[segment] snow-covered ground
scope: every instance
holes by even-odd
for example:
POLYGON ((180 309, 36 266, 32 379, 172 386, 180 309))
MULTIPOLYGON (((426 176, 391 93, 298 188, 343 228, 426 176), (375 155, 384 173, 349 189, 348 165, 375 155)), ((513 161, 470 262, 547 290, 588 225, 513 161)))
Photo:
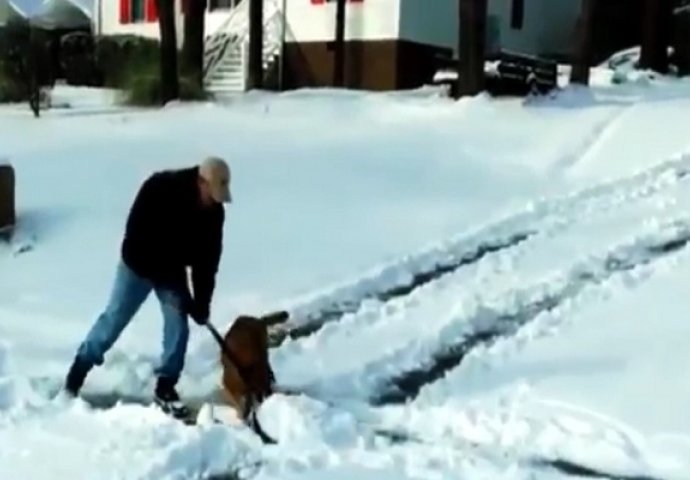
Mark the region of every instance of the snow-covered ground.
MULTIPOLYGON (((259 479, 350 478, 356 475, 374 478, 558 479, 598 473, 626 478, 690 479, 690 392, 686 290, 690 274, 686 244, 690 237, 690 82, 658 79, 611 85, 612 72, 598 69, 593 90, 567 88, 554 98, 523 100, 480 97, 454 102, 432 90, 382 94, 317 90, 275 94, 250 94, 223 105, 173 105, 158 111, 114 108, 110 92, 60 89, 52 99, 58 107, 35 120, 24 106, 0 106, 0 154, 16 167, 19 228, 12 242, 0 248, 0 478, 27 479, 64 478, 191 479, 232 471, 259 479), (127 210, 140 182, 153 170, 190 165, 208 153, 227 156, 233 169, 234 203, 227 208, 224 251, 211 321, 225 329, 236 315, 289 307, 295 331, 270 356, 280 383, 306 392, 301 396, 274 395, 262 407, 259 419, 280 444, 265 447, 248 431, 204 421, 188 428, 144 406, 122 405, 106 410, 45 397, 60 385, 77 346, 108 298, 127 210)), ((85 397, 149 399, 160 346, 161 318, 153 296, 84 386, 85 397)), ((212 399, 219 379, 218 349, 205 331, 194 327, 181 392, 197 402, 212 399)))

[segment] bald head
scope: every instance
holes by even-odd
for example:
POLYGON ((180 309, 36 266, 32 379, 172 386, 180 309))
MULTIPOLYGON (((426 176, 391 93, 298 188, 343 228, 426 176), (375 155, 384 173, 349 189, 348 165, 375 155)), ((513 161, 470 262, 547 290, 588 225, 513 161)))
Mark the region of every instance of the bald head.
POLYGON ((202 194, 211 199, 217 203, 228 203, 232 201, 229 185, 231 178, 231 174, 230 169, 226 161, 219 157, 211 156, 203 160, 199 166, 199 175, 202 187, 202 194))

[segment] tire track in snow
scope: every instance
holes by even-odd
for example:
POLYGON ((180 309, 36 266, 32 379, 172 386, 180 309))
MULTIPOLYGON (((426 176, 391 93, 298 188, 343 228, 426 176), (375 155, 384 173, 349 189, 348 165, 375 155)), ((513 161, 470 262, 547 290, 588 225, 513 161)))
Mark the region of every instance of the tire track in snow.
POLYGON ((651 196, 690 177, 690 152, 673 158, 659 165, 626 178, 604 183, 554 200, 542 200, 528 206, 521 211, 479 228, 473 232, 447 242, 442 242, 420 253, 408 256, 378 269, 349 283, 315 295, 291 309, 291 317, 296 320, 271 333, 271 347, 278 347, 288 339, 295 340, 311 336, 327 324, 339 321, 345 316, 357 312, 369 299, 385 302, 408 295, 421 287, 455 272, 459 269, 476 263, 484 258, 510 249, 528 241, 533 237, 548 230, 567 228, 589 213, 602 214, 641 199, 651 196))
MULTIPOLYGON (((450 370, 460 365, 466 355, 476 347, 490 344, 497 339, 513 334, 520 328, 544 313, 550 312, 564 303, 577 297, 585 288, 600 285, 614 275, 647 265, 685 248, 690 241, 690 219, 675 222, 664 231, 613 250, 599 259, 575 266, 559 283, 552 281, 534 286, 523 292, 517 292, 517 307, 513 312, 481 308, 468 318, 460 319, 446 331, 438 335, 442 340, 440 347, 418 366, 407 368, 390 378, 379 381, 380 387, 370 400, 375 405, 402 403, 414 399, 423 387, 440 379, 450 370), (535 297, 522 302, 519 296, 529 296, 529 292, 537 292, 535 297), (451 332, 460 323, 460 332, 451 332)), ((385 363, 399 363, 397 358, 388 358, 385 363)))
POLYGON ((598 478, 612 480, 661 480, 657 478, 646 476, 638 476, 616 475, 597 470, 584 466, 565 460, 543 460, 541 459, 530 462, 531 466, 543 468, 549 468, 561 473, 582 478, 598 478))
POLYGON ((477 263, 488 255, 519 245, 537 233, 536 231, 524 231, 515 233, 503 238, 489 239, 469 248, 458 255, 452 255, 447 260, 431 265, 429 269, 422 269, 411 274, 411 278, 378 291, 367 292, 355 300, 346 299, 340 302, 336 302, 312 316, 308 316, 305 323, 282 334, 274 335, 273 345, 279 345, 287 337, 294 339, 306 337, 318 331, 326 324, 338 320, 347 314, 356 312, 366 300, 375 300, 386 302, 411 294, 415 290, 454 272, 461 268, 477 263))
POLYGON ((619 128, 624 119, 635 109, 635 104, 631 104, 620 108, 615 111, 607 118, 595 125, 588 136, 585 137, 582 142, 576 150, 570 154, 564 156, 554 164, 553 170, 567 170, 580 163, 586 161, 593 155, 600 150, 605 141, 611 137, 619 128))

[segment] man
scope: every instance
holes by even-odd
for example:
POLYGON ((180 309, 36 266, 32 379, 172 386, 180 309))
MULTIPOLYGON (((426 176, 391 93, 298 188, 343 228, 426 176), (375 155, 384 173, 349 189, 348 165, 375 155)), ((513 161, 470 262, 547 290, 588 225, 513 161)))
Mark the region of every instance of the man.
POLYGON ((180 399, 175 387, 183 368, 189 334, 188 315, 201 326, 208 321, 211 300, 215 285, 215 279, 222 250, 222 232, 225 216, 223 204, 231 201, 229 186, 230 172, 228 165, 222 158, 210 157, 197 166, 179 170, 156 172, 143 183, 130 210, 121 247, 121 256, 109 302, 79 347, 65 382, 65 389, 68 394, 77 396, 89 371, 96 365, 102 365, 106 353, 112 346, 151 292, 155 292, 160 303, 164 321, 162 358, 156 372, 155 402, 166 412, 178 417, 185 417, 190 412, 180 399), (191 267, 192 296, 188 286, 187 267, 191 267))

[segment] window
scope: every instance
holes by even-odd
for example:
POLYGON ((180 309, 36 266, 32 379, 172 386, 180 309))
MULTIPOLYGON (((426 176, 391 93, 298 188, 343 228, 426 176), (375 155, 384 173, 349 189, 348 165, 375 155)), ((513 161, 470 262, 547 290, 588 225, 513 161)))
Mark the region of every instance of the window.
POLYGON ((224 9, 229 9, 235 7, 239 2, 239 0, 209 0, 209 10, 224 9))
POLYGON ((156 22, 158 19, 156 0, 120 0, 120 23, 125 24, 147 22, 156 22))
MULTIPOLYGON (((336 0, 311 0, 311 3, 315 5, 320 5, 328 3, 336 3, 336 0)), ((361 3, 365 0, 346 0, 346 3, 361 3)))
POLYGON ((525 0, 512 0, 511 21, 511 28, 518 30, 522 29, 524 21, 525 0))
POLYGON ((134 23, 142 22, 145 21, 145 0, 131 0, 132 5, 131 10, 131 21, 134 23))

